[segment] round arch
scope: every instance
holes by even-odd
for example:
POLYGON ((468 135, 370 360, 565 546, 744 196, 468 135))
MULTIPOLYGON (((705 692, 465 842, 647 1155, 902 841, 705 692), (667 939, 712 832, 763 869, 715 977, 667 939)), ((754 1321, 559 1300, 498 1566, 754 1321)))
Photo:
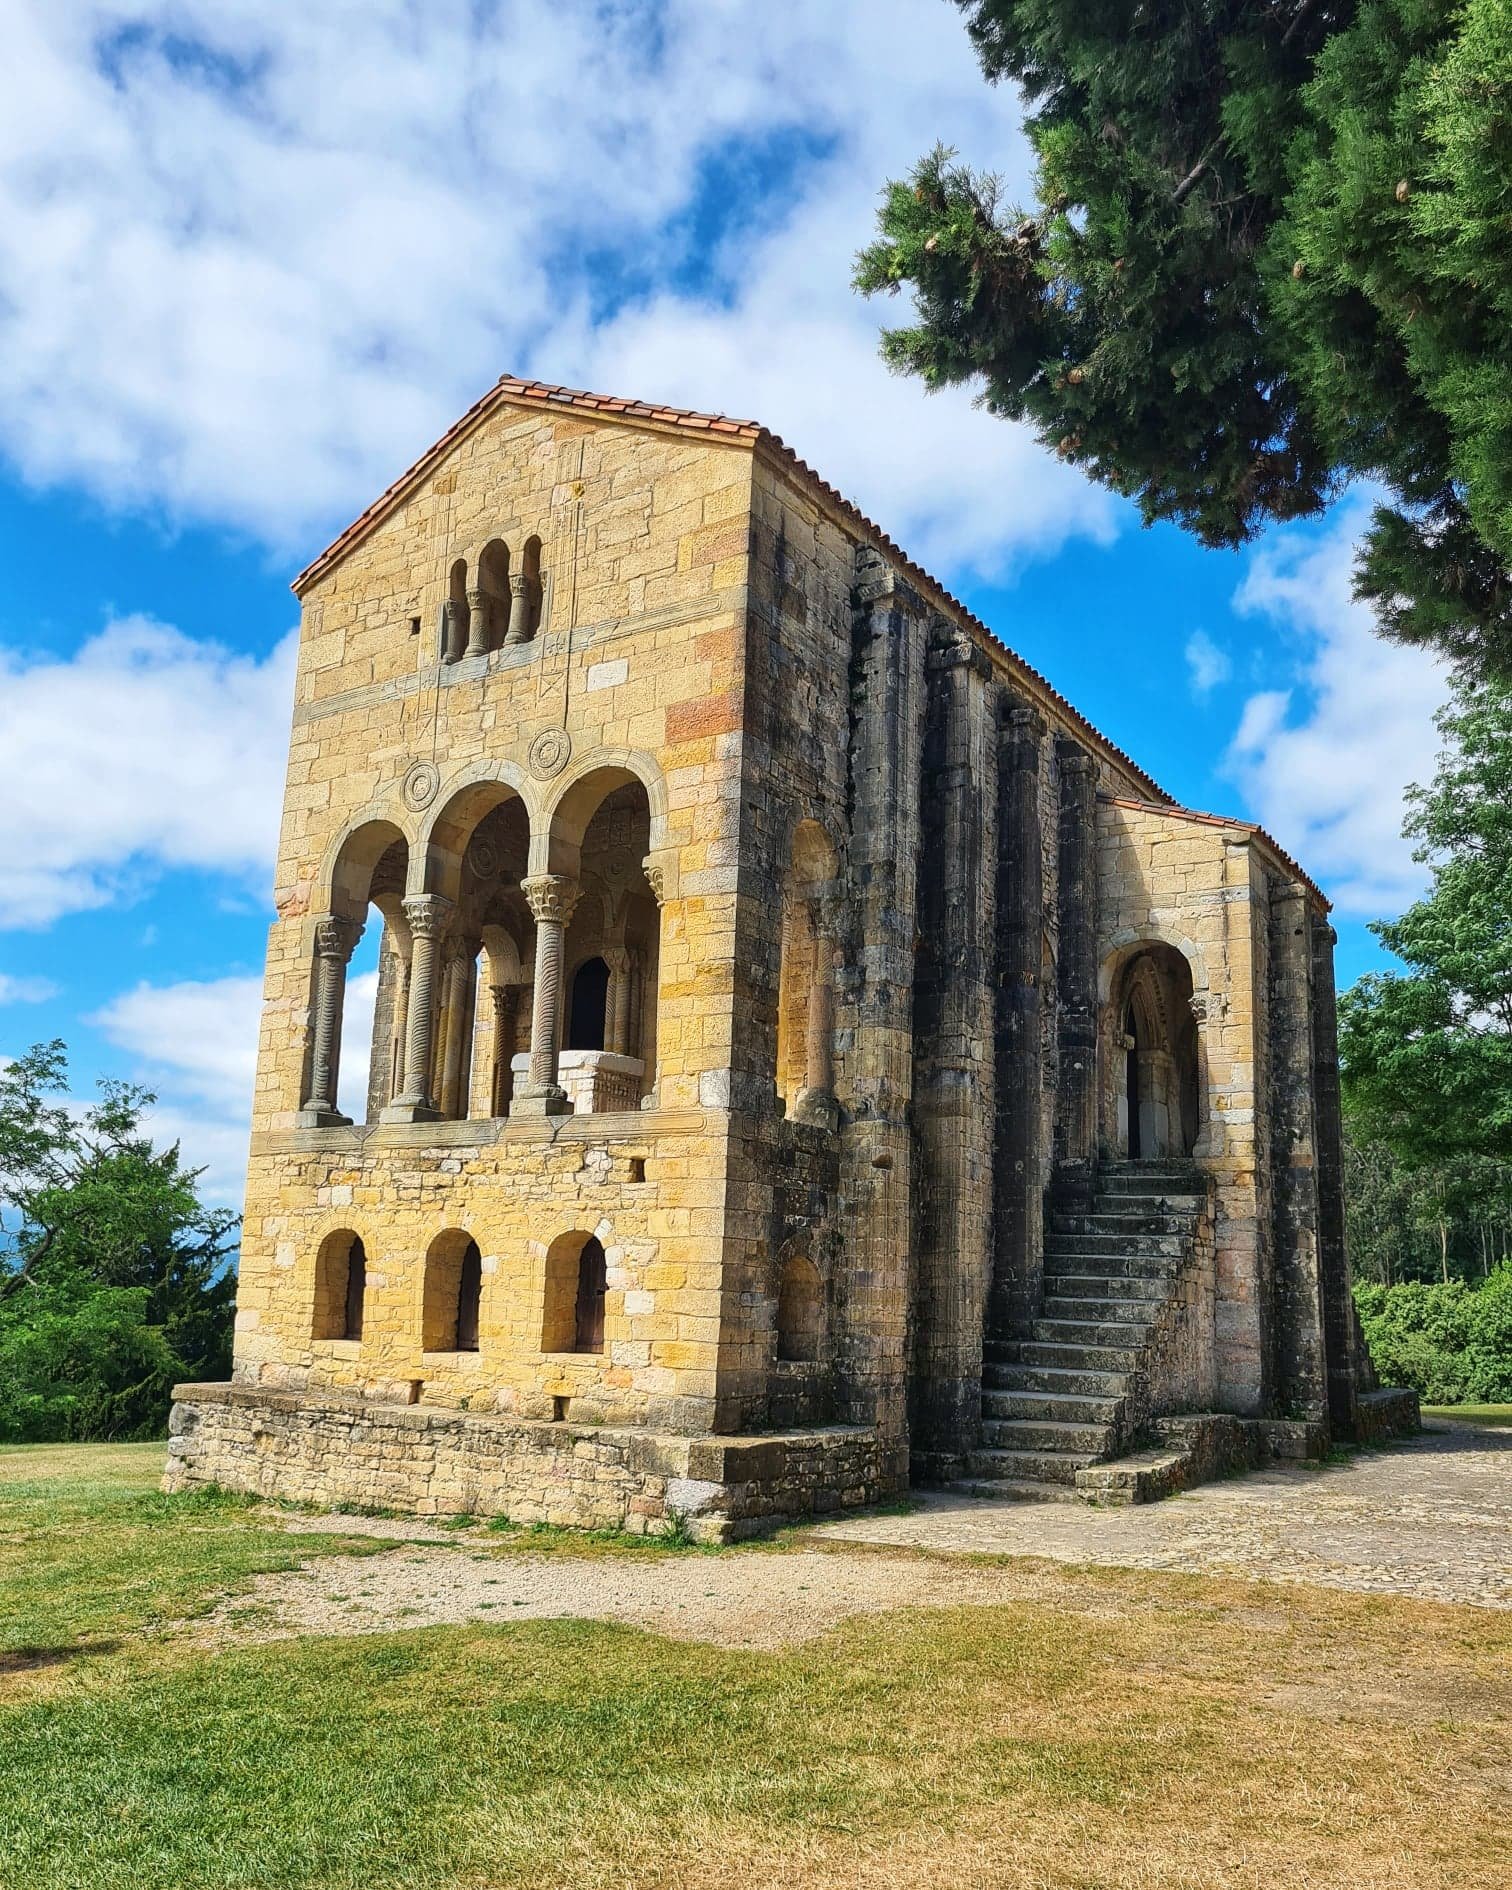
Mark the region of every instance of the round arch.
POLYGON ((595 749, 568 768, 551 789, 531 830, 531 872, 578 874, 584 832, 603 801, 617 789, 637 782, 646 794, 649 813, 649 852, 665 848, 668 800, 665 778, 654 759, 642 751, 623 748, 595 749))
POLYGON ((410 892, 440 893, 455 899, 460 887, 463 856, 476 826, 494 809, 514 799, 522 804, 531 831, 537 823, 532 790, 525 774, 512 763, 496 758, 470 764, 447 783, 411 854, 410 892))
POLYGON ((373 874, 383 856, 396 844, 402 844, 411 863, 416 853, 415 833, 398 817, 391 805, 367 808, 350 820, 328 846, 318 871, 312 907, 317 912, 330 912, 339 917, 361 920, 367 909, 373 874))
POLYGON ((1099 1108, 1101 1145, 1111 1154, 1129 1160, 1154 1160, 1207 1154, 1213 1116, 1207 1099, 1206 1054, 1199 1025, 1197 991, 1206 992, 1206 979, 1184 945, 1152 930, 1141 937, 1124 936, 1106 956, 1099 973, 1099 1108))

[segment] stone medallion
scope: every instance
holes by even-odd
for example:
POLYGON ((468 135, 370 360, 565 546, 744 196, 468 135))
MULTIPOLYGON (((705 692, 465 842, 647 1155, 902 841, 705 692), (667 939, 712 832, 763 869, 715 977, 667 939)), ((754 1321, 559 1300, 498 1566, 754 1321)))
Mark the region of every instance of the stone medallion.
POLYGON ((569 761, 571 753, 571 741, 566 729, 547 729, 538 734, 531 743, 528 754, 529 767, 533 775, 540 780, 549 780, 560 774, 569 761))
POLYGON ((402 799, 408 807, 415 811, 422 811, 432 803, 439 789, 439 771, 433 763, 418 760, 409 769, 404 778, 401 791, 402 799))

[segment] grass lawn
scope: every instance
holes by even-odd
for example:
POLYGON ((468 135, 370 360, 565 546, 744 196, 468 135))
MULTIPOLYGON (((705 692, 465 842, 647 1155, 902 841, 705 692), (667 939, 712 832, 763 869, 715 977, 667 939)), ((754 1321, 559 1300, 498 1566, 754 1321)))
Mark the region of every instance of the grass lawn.
POLYGON ((376 1547, 357 1538, 298 1537, 230 1498, 161 1499, 154 1491, 159 1449, 0 1451, 0 1644, 14 1651, 0 1671, 0 1884, 7 1890, 410 1890, 589 1890, 589 1886, 1033 1886, 1037 1890, 1250 1890, 1506 1888, 1512 1811, 1512 1614, 1339 1593, 1109 1570, 1045 1572, 1054 1601, 872 1615, 782 1653, 737 1652, 589 1622, 527 1622, 240 1646, 214 1653, 152 1630, 242 1587, 259 1571, 376 1547))
POLYGON ((1495 1404, 1468 1404, 1449 1406, 1422 1405, 1421 1410, 1423 1416, 1501 1428, 1512 1428, 1512 1404, 1499 1403, 1495 1404))

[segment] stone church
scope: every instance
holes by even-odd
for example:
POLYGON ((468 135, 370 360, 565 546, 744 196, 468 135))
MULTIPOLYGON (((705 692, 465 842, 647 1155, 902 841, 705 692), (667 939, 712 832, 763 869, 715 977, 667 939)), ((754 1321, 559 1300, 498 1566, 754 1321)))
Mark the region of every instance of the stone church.
POLYGON ((303 623, 255 1093, 232 1382, 178 1388, 168 1486, 207 1481, 293 1498, 659 1530, 679 1519, 708 1540, 938 1482, 992 1494, 1137 1498, 1266 1451, 1305 1454, 1412 1419, 1402 1395, 1376 1391, 1352 1312, 1343 1216, 1333 965, 1327 902, 1301 868, 1255 825, 1185 810, 795 454, 758 425, 504 378, 297 579, 303 623), (380 967, 366 1089, 340 1076, 348 966, 365 929, 380 967))

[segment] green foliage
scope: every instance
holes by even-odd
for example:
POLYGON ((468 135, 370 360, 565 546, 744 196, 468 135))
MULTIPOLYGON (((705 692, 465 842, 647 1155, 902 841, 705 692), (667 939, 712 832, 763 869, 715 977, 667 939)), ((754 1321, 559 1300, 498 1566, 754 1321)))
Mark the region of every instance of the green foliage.
POLYGON ((1445 1167, 1473 1176, 1477 1165, 1503 1166, 1512 1147, 1512 685, 1499 684, 1463 697, 1439 718, 1447 747, 1432 787, 1415 791, 1408 831, 1422 842, 1418 857, 1433 865, 1432 891, 1396 921, 1372 927, 1407 970, 1367 975, 1340 1000, 1340 1040, 1347 1112, 1361 1137, 1385 1142, 1408 1168, 1445 1167))
POLYGON ((1370 1283, 1356 1284, 1355 1299, 1374 1364, 1383 1381, 1416 1389, 1425 1400, 1437 1404, 1512 1402, 1512 1264, 1502 1264, 1477 1288, 1458 1281, 1432 1283, 1410 1282, 1388 1287, 1370 1283))
POLYGON ((140 1129, 141 1113, 154 1099, 136 1086, 105 1081, 99 1101, 80 1112, 56 1100, 66 1087, 66 1060, 61 1042, 37 1046, 0 1070, 0 1439, 17 1441, 148 1437, 162 1433, 175 1380, 226 1375, 235 1284, 228 1267, 234 1214, 206 1208, 198 1199, 198 1171, 183 1169, 177 1146, 157 1151, 140 1129))
POLYGON ((988 77, 1021 86, 1037 163, 1035 205, 1023 208, 941 146, 884 194, 879 239, 860 254, 855 281, 862 292, 913 290, 917 321, 884 332, 884 358, 932 387, 977 380, 989 411, 1031 423, 1045 443, 1139 505, 1146 520, 1174 519, 1210 545, 1237 545, 1268 523, 1317 513, 1350 477, 1366 476, 1390 489, 1364 550, 1357 583, 1391 636, 1435 645, 1475 669, 1512 672, 1512 13, 1503 0, 1379 0, 1132 8, 1100 0, 958 0, 988 77))

